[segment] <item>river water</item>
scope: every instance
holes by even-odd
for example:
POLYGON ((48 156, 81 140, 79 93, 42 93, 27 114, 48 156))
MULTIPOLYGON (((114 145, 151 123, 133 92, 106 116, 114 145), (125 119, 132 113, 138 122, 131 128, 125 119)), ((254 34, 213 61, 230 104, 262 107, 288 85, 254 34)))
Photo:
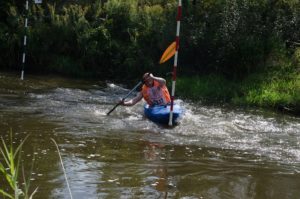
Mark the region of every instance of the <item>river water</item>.
POLYGON ((59 156, 51 137, 57 142, 72 194, 74 198, 177 198, 192 199, 197 198, 222 199, 226 198, 285 199, 295 199, 300 197, 300 118, 258 109, 243 109, 220 105, 203 105, 202 103, 183 100, 175 101, 184 108, 185 112, 180 124, 172 128, 160 127, 143 117, 143 102, 133 107, 118 107, 110 116, 106 115, 118 99, 126 95, 130 91, 123 86, 99 81, 89 81, 69 79, 48 76, 44 77, 28 76, 22 82, 17 75, 0 73, 0 135, 8 142, 10 129, 13 133, 13 140, 16 145, 29 134, 22 152, 26 176, 30 177, 31 189, 39 188, 34 198, 70 198, 59 156), (32 162, 35 166, 30 170, 32 162))

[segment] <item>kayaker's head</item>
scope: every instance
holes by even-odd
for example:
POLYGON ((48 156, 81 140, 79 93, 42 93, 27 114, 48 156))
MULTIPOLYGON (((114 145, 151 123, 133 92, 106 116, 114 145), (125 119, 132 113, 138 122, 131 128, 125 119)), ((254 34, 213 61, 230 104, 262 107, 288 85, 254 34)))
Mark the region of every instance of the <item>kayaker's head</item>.
POLYGON ((154 84, 154 82, 152 76, 154 76, 150 73, 145 73, 143 76, 143 80, 144 84, 148 87, 152 87, 154 84))

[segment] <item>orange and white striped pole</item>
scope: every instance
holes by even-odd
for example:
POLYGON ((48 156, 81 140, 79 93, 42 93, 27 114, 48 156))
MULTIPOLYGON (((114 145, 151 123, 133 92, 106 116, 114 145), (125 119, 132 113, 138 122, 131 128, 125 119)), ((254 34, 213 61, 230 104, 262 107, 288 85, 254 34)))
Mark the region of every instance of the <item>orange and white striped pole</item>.
POLYGON ((175 38, 176 44, 176 49, 175 53, 174 60, 172 83, 171 100, 170 112, 169 119, 169 126, 172 126, 173 124, 173 110, 174 100, 175 92, 176 78, 176 74, 178 59, 179 42, 180 26, 180 22, 182 14, 182 0, 178 0, 178 7, 176 21, 177 21, 176 36, 176 40, 175 38))

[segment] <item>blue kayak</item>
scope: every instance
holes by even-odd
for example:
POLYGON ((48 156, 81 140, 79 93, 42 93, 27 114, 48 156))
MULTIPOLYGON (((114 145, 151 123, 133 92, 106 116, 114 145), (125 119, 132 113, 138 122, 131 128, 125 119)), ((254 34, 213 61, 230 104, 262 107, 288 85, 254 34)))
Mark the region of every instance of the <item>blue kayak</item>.
MULTIPOLYGON (((169 122, 170 106, 171 105, 161 106, 154 106, 150 107, 147 103, 145 106, 144 104, 144 112, 146 117, 152 121, 156 123, 162 124, 166 124, 166 126, 169 122)), ((175 124, 179 121, 178 120, 182 114, 182 110, 180 106, 176 104, 174 104, 173 109, 173 121, 172 119, 173 124, 175 124)))

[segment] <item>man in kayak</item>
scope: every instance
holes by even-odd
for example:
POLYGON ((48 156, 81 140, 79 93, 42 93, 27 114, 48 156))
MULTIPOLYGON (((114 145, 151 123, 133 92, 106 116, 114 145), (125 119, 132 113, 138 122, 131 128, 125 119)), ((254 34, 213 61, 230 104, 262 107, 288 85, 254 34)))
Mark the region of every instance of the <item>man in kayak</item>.
POLYGON ((126 101, 121 101, 121 105, 128 106, 132 106, 144 98, 145 101, 151 106, 160 105, 158 106, 170 104, 171 100, 170 95, 168 90, 166 86, 166 80, 160 77, 156 77, 152 75, 154 74, 149 73, 145 73, 143 76, 143 83, 142 89, 137 95, 137 96, 130 100, 126 101))

